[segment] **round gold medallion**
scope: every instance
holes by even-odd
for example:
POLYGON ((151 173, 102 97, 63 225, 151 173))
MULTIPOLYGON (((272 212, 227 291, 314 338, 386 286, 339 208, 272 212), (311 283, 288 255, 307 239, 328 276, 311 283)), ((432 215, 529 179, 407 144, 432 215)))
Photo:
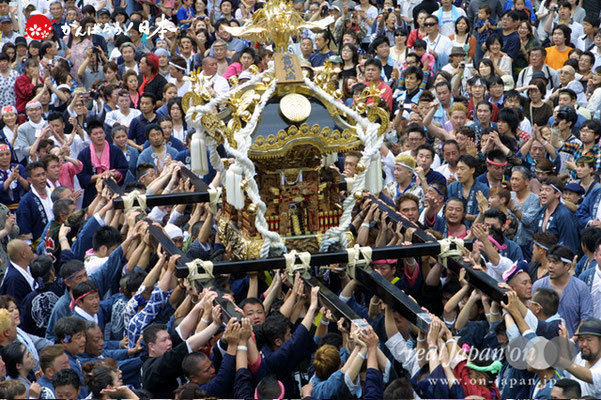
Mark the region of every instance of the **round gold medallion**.
POLYGON ((304 96, 296 93, 292 93, 285 96, 280 100, 280 110, 283 115, 289 120, 293 122, 302 122, 308 118, 311 112, 311 104, 309 100, 304 96))

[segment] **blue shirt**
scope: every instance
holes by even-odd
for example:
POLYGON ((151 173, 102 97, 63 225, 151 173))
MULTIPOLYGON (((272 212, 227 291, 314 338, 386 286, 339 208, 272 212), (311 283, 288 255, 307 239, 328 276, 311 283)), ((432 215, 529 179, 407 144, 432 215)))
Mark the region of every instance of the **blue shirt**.
MULTIPOLYGON (((587 318, 593 318, 593 305, 590 290, 586 284, 581 280, 575 277, 571 277, 561 296, 558 311, 560 315, 564 320, 570 337, 573 335, 581 321, 587 318)), ((532 291, 534 293, 540 288, 546 288, 553 289, 550 282, 550 277, 547 276, 537 281, 533 284, 532 291)))
POLYGON ((571 211, 563 204, 559 203, 557 207, 549 218, 545 227, 543 227, 544 218, 547 207, 543 206, 539 211, 535 222, 536 228, 536 232, 548 231, 554 234, 558 239, 560 244, 564 245, 570 248, 575 254, 579 253, 580 249, 579 230, 578 232, 576 221, 571 211))

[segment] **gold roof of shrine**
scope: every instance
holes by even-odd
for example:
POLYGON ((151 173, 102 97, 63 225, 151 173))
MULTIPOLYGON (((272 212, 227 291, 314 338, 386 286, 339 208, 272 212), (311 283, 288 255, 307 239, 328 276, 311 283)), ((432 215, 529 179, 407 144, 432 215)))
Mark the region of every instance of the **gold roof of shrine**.
MULTIPOLYGON (((288 1, 270 0, 254 14, 251 22, 243 26, 227 29, 234 35, 267 45, 272 43, 279 52, 275 54, 275 68, 263 74, 261 80, 253 79, 254 84, 246 85, 240 90, 231 90, 225 101, 215 105, 214 112, 202 114, 201 121, 207 135, 221 145, 226 139, 231 146, 237 148, 235 134, 246 127, 260 103, 263 94, 277 78, 277 88, 265 104, 251 134, 252 142, 248 155, 252 160, 267 159, 284 159, 299 145, 311 145, 316 151, 311 153, 322 155, 347 151, 360 148, 362 144, 355 127, 356 123, 351 117, 340 111, 332 102, 342 102, 342 92, 333 85, 333 75, 342 71, 328 62, 313 71, 311 81, 327 94, 319 93, 311 88, 303 79, 310 74, 301 70, 298 57, 284 52, 292 35, 298 35, 302 29, 323 29, 333 22, 330 17, 314 23, 305 22, 288 1)), ((183 104, 186 114, 191 104, 200 106, 214 99, 208 88, 210 84, 201 72, 191 72, 192 90, 183 97, 183 104)), ((384 109, 374 105, 366 106, 362 104, 354 110, 380 125, 379 135, 384 133, 389 126, 389 113, 384 109)), ((373 85, 363 92, 363 99, 372 98, 372 104, 380 105, 380 93, 373 85)), ((255 77, 260 72, 254 64, 248 71, 255 77)), ((240 82, 234 77, 229 80, 232 87, 236 87, 240 82)))

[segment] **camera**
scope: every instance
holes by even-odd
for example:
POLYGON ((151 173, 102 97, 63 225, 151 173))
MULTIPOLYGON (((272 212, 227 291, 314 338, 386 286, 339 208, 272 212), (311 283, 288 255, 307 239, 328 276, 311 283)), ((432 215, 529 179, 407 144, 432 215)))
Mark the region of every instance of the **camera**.
POLYGON ((391 7, 388 7, 387 10, 388 13, 391 13, 395 10, 391 7))
POLYGON ((465 68, 466 64, 465 62, 460 62, 460 68, 463 69, 465 68))
POLYGON ((552 7, 552 11, 557 11, 558 9, 558 5, 555 5, 552 7))

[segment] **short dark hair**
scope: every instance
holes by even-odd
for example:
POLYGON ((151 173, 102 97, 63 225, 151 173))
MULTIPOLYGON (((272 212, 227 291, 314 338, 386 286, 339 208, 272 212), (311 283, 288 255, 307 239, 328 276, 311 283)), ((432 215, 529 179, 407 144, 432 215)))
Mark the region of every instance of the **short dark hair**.
POLYGON ((423 76, 423 73, 417 67, 413 66, 411 66, 406 69, 404 73, 404 77, 407 78, 407 76, 413 75, 417 77, 418 81, 418 82, 422 80, 423 76))
POLYGON ((72 295, 73 299, 77 299, 81 296, 82 296, 91 291, 98 291, 96 284, 93 281, 90 280, 79 283, 72 289, 72 295))
POLYGON ((507 220, 507 217, 503 212, 499 210, 494 208, 490 208, 483 214, 484 218, 490 218, 497 219, 499 222, 502 227, 506 222, 507 220))
POLYGON ((417 147, 416 151, 416 155, 421 150, 426 150, 431 153, 432 159, 434 160, 436 153, 434 149, 431 144, 425 143, 417 147))
POLYGON ((586 227, 581 233, 581 243, 584 248, 591 252, 595 252, 597 248, 596 245, 601 239, 601 229, 594 227, 586 227))
POLYGON ((56 112, 51 112, 47 118, 48 122, 59 120, 63 123, 65 123, 64 115, 62 113, 56 112))
POLYGON ((104 132, 104 127, 102 122, 96 119, 92 119, 88 121, 87 127, 87 131, 91 133, 93 129, 100 128, 102 128, 104 132))
POLYGON ((289 320, 280 313, 275 313, 277 314, 272 314, 267 317, 262 327, 263 332, 265 340, 268 346, 272 349, 275 344, 276 339, 285 340, 285 336, 289 328, 290 330, 289 320))
POLYGON ((149 343, 153 343, 156 341, 158 333, 161 331, 167 331, 167 326, 168 325, 155 323, 150 325, 143 330, 143 339, 147 346, 148 346, 149 343))
POLYGON ((29 163, 26 168, 26 171, 29 177, 32 174, 33 170, 40 168, 44 169, 45 171, 45 167, 43 163, 39 161, 34 162, 30 163, 29 163))
POLYGON ((385 43, 389 45, 390 47, 390 43, 387 37, 383 35, 379 35, 374 39, 370 45, 370 48, 372 52, 375 52, 378 46, 385 43))
POLYGON ((556 381, 554 386, 562 389, 563 394, 564 398, 581 398, 581 387, 578 381, 571 379, 564 378, 566 379, 561 379, 556 381))
POLYGON ((563 263, 567 263, 563 259, 572 261, 574 257, 574 253, 569 247, 561 245, 554 245, 547 253, 547 258, 562 261, 563 263))
POLYGON ((411 133, 412 132, 417 132, 423 137, 421 138, 426 138, 426 133, 423 127, 417 124, 412 124, 408 126, 407 130, 407 134, 411 133))
POLYGON ((52 384, 55 388, 61 386, 71 386, 76 389, 79 389, 81 386, 81 382, 77 373, 72 369, 65 369, 58 371, 55 375, 52 380, 52 384))
POLYGON ((185 376, 188 378, 195 375, 199 372, 198 367, 199 362, 204 361, 207 357, 205 353, 199 352, 193 352, 186 355, 183 360, 181 366, 185 376))
POLYGON ((141 95, 140 99, 145 97, 151 99, 151 101, 153 105, 156 104, 156 98, 153 94, 149 93, 145 93, 141 95))
POLYGON ((382 68, 382 63, 376 58, 370 58, 372 59, 368 59, 364 64, 365 69, 366 68, 369 66, 375 66, 379 69, 381 70, 382 68))
POLYGON ((540 288, 533 294, 533 300, 541 306, 544 314, 548 316, 554 315, 558 312, 558 308, 560 299, 556 291, 550 288, 540 288))
POLYGON ((513 133, 517 132, 520 123, 518 114, 515 110, 508 108, 502 108, 499 112, 497 117, 497 121, 502 121, 508 124, 510 129, 513 133))
POLYGON ((538 232, 533 235, 533 241, 537 242, 547 248, 542 250, 547 251, 558 243, 558 239, 557 238, 552 232, 546 231, 544 232, 538 232))
POLYGON ((34 278, 42 278, 43 281, 46 282, 53 267, 53 261, 49 256, 45 255, 37 255, 30 263, 30 267, 31 273, 34 278))
POLYGON ((461 162, 465 164, 471 169, 477 169, 479 165, 479 163, 477 159, 473 156, 467 154, 463 154, 458 158, 457 163, 461 162))
POLYGON ((497 160, 501 162, 506 162, 507 160, 507 156, 499 149, 493 149, 486 154, 487 159, 491 160, 492 161, 497 160))
POLYGON ((599 28, 599 27, 601 24, 601 20, 599 17, 599 15, 595 15, 594 13, 590 13, 586 14, 583 20, 583 24, 585 22, 587 22, 593 26, 595 28, 599 28))
POLYGON ((485 100, 482 100, 478 102, 476 106, 476 110, 482 105, 487 106, 492 114, 493 110, 494 112, 493 106, 489 101, 485 100))
POLYGON ((121 233, 116 228, 109 226, 103 226, 98 228, 94 234, 92 239, 93 249, 95 251, 99 250, 101 246, 105 246, 109 249, 114 246, 120 244, 123 240, 121 233))
POLYGON ((157 124, 156 123, 152 123, 145 126, 145 135, 148 140, 149 136, 149 135, 152 130, 157 130, 161 132, 161 135, 165 134, 164 133, 163 129, 157 124))
POLYGON ((582 126, 581 124, 581 129, 584 128, 588 128, 592 130, 593 130, 596 140, 600 140, 598 139, 601 138, 601 121, 600 121, 596 119, 591 119, 583 122, 582 126))
POLYGON ((259 299, 254 297, 249 297, 251 298, 246 298, 241 301, 238 306, 239 306, 240 309, 243 309, 245 305, 250 304, 258 304, 262 306, 263 306, 263 304, 259 299))
POLYGON ((59 319, 55 325, 54 330, 57 345, 61 343, 61 341, 70 342, 72 336, 80 332, 85 333, 85 322, 81 318, 68 316, 59 319))

